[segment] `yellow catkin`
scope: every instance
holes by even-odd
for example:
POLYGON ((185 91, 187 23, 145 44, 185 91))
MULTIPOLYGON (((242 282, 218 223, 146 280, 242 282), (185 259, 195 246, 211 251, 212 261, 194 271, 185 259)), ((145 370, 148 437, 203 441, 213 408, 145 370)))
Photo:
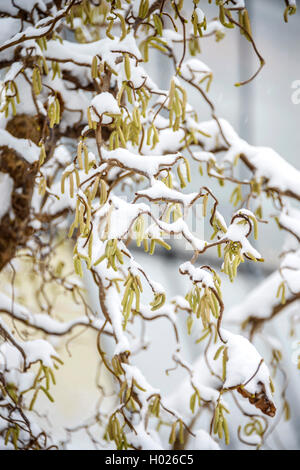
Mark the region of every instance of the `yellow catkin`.
POLYGON ((186 183, 182 174, 181 169, 179 164, 177 168, 177 172, 180 182, 180 184, 181 188, 185 188, 186 187, 186 183))
POLYGON ((161 18, 158 14, 155 14, 153 17, 155 27, 160 37, 161 35, 162 37, 163 30, 163 26, 161 18))
POLYGON ((93 200, 96 196, 98 190, 100 178, 98 176, 95 180, 92 190, 91 195, 91 200, 93 200))
POLYGON ((84 231, 85 226, 84 219, 84 207, 85 206, 81 205, 79 211, 79 219, 80 233, 82 234, 84 231))
POLYGON ((107 186, 104 180, 101 179, 100 182, 100 203, 101 205, 105 203, 107 199, 107 186))
POLYGON ((58 124, 59 124, 60 120, 60 104, 58 99, 56 97, 55 102, 55 123, 58 124))
POLYGON ((169 110, 172 109, 173 102, 175 94, 175 83, 173 78, 171 81, 169 95, 169 99, 168 106, 169 110))
POLYGON ((91 72, 92 78, 95 79, 98 77, 98 65, 97 56, 94 56, 92 61, 91 72))
POLYGON ((89 128, 92 129, 94 128, 94 124, 91 117, 91 111, 89 107, 87 109, 87 115, 89 128))
POLYGON ((88 252, 89 262, 88 266, 90 269, 91 264, 92 256, 93 237, 93 233, 91 233, 90 236, 88 246, 88 252))
POLYGON ((64 194, 65 190, 65 180, 68 175, 66 174, 68 173, 64 173, 61 178, 61 193, 64 194))
POLYGON ((189 162, 187 158, 184 159, 186 169, 187 181, 190 182, 191 182, 191 177, 190 166, 189 162))
POLYGON ((41 146, 41 148, 39 162, 40 167, 45 162, 46 156, 45 147, 43 143, 41 146))
POLYGON ((248 12, 249 11, 245 10, 243 16, 243 25, 248 35, 251 37, 252 35, 251 27, 249 17, 248 12))
POLYGON ((90 206, 87 206, 86 221, 86 227, 89 231, 90 226, 91 214, 91 210, 90 206))
POLYGON ((78 170, 75 168, 74 172, 75 174, 76 186, 79 187, 80 185, 80 178, 78 170))
POLYGON ((225 436, 225 441, 226 445, 229 445, 230 441, 229 431, 227 421, 224 417, 223 419, 223 423, 222 423, 225 436))
POLYGON ((169 439, 169 444, 173 445, 176 439, 176 430, 177 422, 174 422, 172 425, 170 434, 169 439))

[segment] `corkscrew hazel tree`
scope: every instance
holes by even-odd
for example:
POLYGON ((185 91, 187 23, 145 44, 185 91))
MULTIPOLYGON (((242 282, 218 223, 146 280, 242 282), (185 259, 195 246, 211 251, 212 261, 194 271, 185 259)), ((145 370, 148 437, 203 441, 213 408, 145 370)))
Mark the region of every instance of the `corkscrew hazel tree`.
MULTIPOLYGON (((232 29, 238 29, 258 58, 259 68, 237 86, 244 86, 256 77, 265 63, 251 32, 251 21, 243 0, 215 0, 215 19, 205 15, 206 2, 178 0, 52 0, 6 1, 0 5, 0 25, 7 38, 0 46, 1 90, 0 169, 1 206, 0 211, 0 268, 14 271, 17 261, 25 257, 41 280, 41 291, 36 294, 40 312, 35 312, 0 293, 0 384, 0 447, 12 449, 48 449, 65 444, 56 442, 52 433, 41 425, 35 399, 42 393, 52 402, 51 388, 55 385, 55 369, 63 366, 58 354, 47 340, 48 336, 64 336, 80 325, 97 331, 97 351, 114 384, 114 407, 108 412, 101 409, 80 426, 87 430, 98 425, 93 441, 101 449, 107 445, 120 449, 219 448, 218 443, 230 444, 230 429, 246 444, 262 446, 276 408, 273 399, 274 387, 268 366, 250 341, 264 324, 300 298, 299 213, 294 204, 300 201, 300 173, 270 148, 255 147, 241 139, 227 121, 218 118, 208 93, 214 72, 199 59, 201 42, 214 35, 217 42, 232 29), (222 299, 222 286, 218 271, 200 262, 202 253, 217 249, 221 259, 220 268, 234 283, 241 263, 263 262, 263 257, 250 242, 264 230, 263 207, 266 197, 273 202, 278 226, 290 234, 278 270, 227 315, 249 330, 249 340, 223 328, 223 314, 228 310, 222 299), (132 364, 132 355, 147 346, 143 336, 133 344, 130 333, 136 322, 146 323, 161 318, 168 319, 176 341, 176 348, 171 354, 174 365, 186 370, 187 378, 177 393, 168 397, 148 383, 141 370, 132 364), (189 290, 170 300, 163 286, 151 279, 145 266, 137 264, 131 248, 135 246, 153 256, 157 245, 171 251, 170 235, 178 235, 189 248, 186 261, 178 267, 180 274, 189 278, 189 290), (51 302, 47 302, 45 289, 52 283, 82 304, 83 316, 67 322, 57 321, 51 302), (199 360, 190 365, 183 356, 177 326, 178 317, 187 317, 186 334, 190 334, 196 322, 203 329, 199 341, 199 360), (161 90, 142 66, 154 48, 173 66, 173 77, 161 90), (236 185, 231 197, 233 208, 231 220, 225 220, 220 211, 218 199, 203 182, 205 173, 222 186, 228 181, 236 185), (203 240, 193 234, 185 216, 199 202, 211 229, 211 239, 203 240), (65 274, 62 260, 54 267, 52 261, 57 245, 68 239, 73 243, 74 272, 65 274), (90 270, 99 299, 99 308, 94 312, 85 297, 79 279, 90 270), (188 99, 193 87, 211 111, 211 120, 202 122, 188 99), (21 338, 11 327, 11 319, 41 333, 44 339, 21 338), (233 394, 242 424, 237 429, 232 426, 226 397, 233 394), (114 344, 111 355, 103 347, 102 337, 107 335, 114 344), (248 179, 240 179, 236 166, 245 166, 249 171, 248 179), (150 288, 154 296, 150 304, 145 304, 144 291, 150 288), (202 409, 210 416, 210 428, 202 423, 202 409), (199 174, 191 176, 190 161, 199 165, 199 174), (243 410, 247 400, 253 405, 252 414, 243 410), (192 180, 199 190, 191 193, 188 188, 192 180)), ((295 0, 285 0, 284 21, 297 10, 295 0)), ((280 366, 281 351, 270 343, 274 371, 280 366)), ((288 415, 288 404, 282 391, 280 408, 288 415)))

